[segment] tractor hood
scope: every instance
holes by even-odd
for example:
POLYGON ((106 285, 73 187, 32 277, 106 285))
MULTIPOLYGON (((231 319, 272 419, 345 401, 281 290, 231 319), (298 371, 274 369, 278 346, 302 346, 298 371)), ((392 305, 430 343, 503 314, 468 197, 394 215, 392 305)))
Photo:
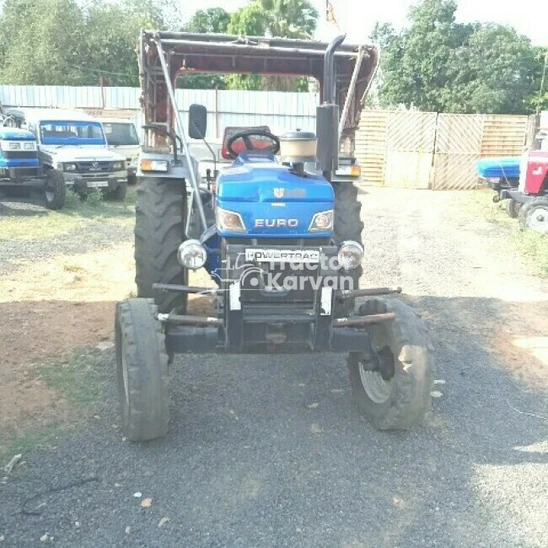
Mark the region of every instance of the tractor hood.
POLYGON ((32 141, 36 141, 34 134, 29 131, 24 130, 15 128, 8 128, 0 127, 0 140, 11 140, 32 141))
MULTIPOLYGON (((321 176, 309 174, 302 176, 294 173, 286 166, 280 165, 271 157, 246 155, 242 154, 232 167, 224 170, 219 176, 217 186, 217 206, 225 210, 239 214, 244 222, 248 235, 254 237, 285 237, 292 238, 299 237, 306 238, 331 237, 331 230, 317 231, 308 231, 315 213, 332 211, 334 202, 333 186, 321 176)), ((219 227, 219 233, 224 236, 237 235, 219 227)))

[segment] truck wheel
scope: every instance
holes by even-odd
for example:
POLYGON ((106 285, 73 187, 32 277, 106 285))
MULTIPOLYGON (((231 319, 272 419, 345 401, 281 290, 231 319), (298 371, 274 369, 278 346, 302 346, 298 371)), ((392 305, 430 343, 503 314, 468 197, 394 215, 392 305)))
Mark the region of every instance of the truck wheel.
POLYGON ((107 198, 112 200, 121 201, 125 200, 125 199, 127 192, 128 182, 123 182, 125 183, 120 183, 118 187, 114 190, 106 194, 107 198))
POLYGON ((167 434, 169 419, 168 359, 165 346, 165 337, 161 324, 156 318, 157 309, 152 300, 133 298, 117 304, 115 318, 115 341, 117 381, 121 406, 124 433, 127 439, 133 441, 144 441, 154 439, 167 434))
MULTIPOLYGON (((357 242, 362 246, 362 233, 364 226, 360 216, 362 205, 358 198, 358 191, 352 182, 336 182, 332 184, 335 195, 334 234, 335 243, 339 244, 346 240, 352 240, 357 242)), ((335 310, 335 316, 347 316, 354 311, 355 304, 354 299, 348 299, 341 303, 337 303, 335 310)), ((362 266, 343 274, 352 278, 353 285, 353 289, 357 289, 363 270, 362 266)))
POLYGON ((519 220, 522 227, 529 229, 542 234, 548 234, 548 196, 540 196, 532 199, 528 202, 524 204, 519 213, 519 220))
POLYGON ((58 210, 64 207, 66 195, 66 184, 62 173, 55 169, 51 169, 46 172, 46 178, 44 190, 45 204, 46 208, 52 210, 58 210))
POLYGON ((139 297, 154 298, 160 312, 168 313, 176 307, 186 311, 187 295, 157 291, 152 288, 154 283, 178 284, 183 285, 187 284, 188 276, 187 272, 180 264, 177 258, 177 251, 185 236, 186 205, 187 199, 184 180, 153 178, 141 178, 137 187, 135 242, 136 282, 139 297))
POLYGON ((511 218, 518 218, 519 212, 521 208, 522 204, 519 203, 512 199, 508 199, 506 205, 506 211, 507 215, 511 218))
POLYGON ((431 406, 431 392, 433 385, 435 370, 435 365, 432 353, 433 348, 425 324, 408 305, 396 300, 370 299, 360 306, 359 315, 394 312, 396 316, 393 321, 377 324, 368 328, 375 360, 371 360, 359 353, 350 353, 348 360, 349 373, 353 396, 359 412, 380 430, 399 429, 407 429, 419 423, 431 406))

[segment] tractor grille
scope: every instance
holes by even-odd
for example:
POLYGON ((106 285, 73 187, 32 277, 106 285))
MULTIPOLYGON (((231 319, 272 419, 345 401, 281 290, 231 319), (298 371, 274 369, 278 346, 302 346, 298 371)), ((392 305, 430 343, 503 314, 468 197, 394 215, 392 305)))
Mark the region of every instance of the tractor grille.
POLYGON ((0 177, 5 178, 9 178, 14 179, 32 177, 38 177, 42 174, 40 168, 34 167, 29 167, 27 168, 0 168, 0 177))
POLYGON ((12 151, 6 150, 2 152, 2 156, 6 159, 33 159, 37 158, 37 151, 26 151, 22 150, 12 151))
POLYGON ((111 172, 113 169, 113 163, 109 161, 98 161, 96 162, 76 162, 77 170, 81 173, 92 173, 111 172))

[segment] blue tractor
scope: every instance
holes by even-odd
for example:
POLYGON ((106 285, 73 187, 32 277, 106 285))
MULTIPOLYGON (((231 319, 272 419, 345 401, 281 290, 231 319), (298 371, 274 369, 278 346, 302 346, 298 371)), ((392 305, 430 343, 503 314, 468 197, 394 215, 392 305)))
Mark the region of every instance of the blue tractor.
POLYGON ((48 209, 55 210, 61 209, 65 204, 66 187, 62 173, 54 169, 44 168, 39 159, 38 149, 36 136, 31 132, 25 129, 19 128, 13 118, 6 116, 3 120, 0 129, 0 191, 9 197, 24 198, 30 197, 31 191, 36 190, 43 192, 45 205, 48 209))
POLYGON ((363 225, 357 191, 353 142, 363 101, 377 67, 378 55, 375 47, 344 45, 344 35, 327 44, 312 41, 163 32, 141 34, 140 66, 142 75, 145 141, 139 160, 135 236, 136 279, 138 296, 116 304, 115 337, 118 384, 125 434, 128 440, 143 441, 166 435, 169 423, 168 373, 175 355, 205 353, 346 353, 351 386, 357 409, 379 429, 406 429, 418 423, 430 408, 434 371, 432 348, 425 324, 406 303, 380 296, 400 293, 400 288, 359 288, 363 264, 368 262, 361 240, 363 225), (317 108, 316 132, 296 130, 275 136, 267 126, 226 128, 222 154, 233 161, 208 189, 200 188, 197 160, 190 155, 188 139, 206 139, 208 112, 202 104, 188 106, 188 127, 184 127, 173 83, 185 72, 291 74, 317 78, 320 83, 323 101, 317 108), (207 317, 189 314, 188 295, 209 295, 215 299, 215 312, 207 317), (214 288, 189 286, 188 272, 205 268, 215 283, 214 288))

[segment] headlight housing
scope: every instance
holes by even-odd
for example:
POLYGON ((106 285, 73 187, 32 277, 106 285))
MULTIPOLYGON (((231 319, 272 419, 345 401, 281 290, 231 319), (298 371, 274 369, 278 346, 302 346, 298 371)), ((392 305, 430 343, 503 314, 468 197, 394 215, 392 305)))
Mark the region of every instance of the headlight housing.
POLYGON ((338 262, 340 267, 344 270, 348 271, 356 268, 361 265, 364 255, 364 249, 360 244, 354 241, 343 241, 339 248, 338 255, 338 262))
POLYGON ((62 163, 63 171, 76 171, 77 167, 76 164, 72 163, 64 163, 63 165, 62 163))
POLYGON ((161 172, 168 172, 168 160, 159 160, 141 159, 140 162, 140 167, 141 171, 146 172, 150 172, 154 171, 161 172))
POLYGON ((122 161, 117 161, 113 163, 113 170, 117 171, 125 169, 124 168, 124 162, 122 161))
POLYGON ((309 226, 308 231, 311 232, 322 232, 331 231, 333 228, 333 220, 334 214, 333 210, 328 210, 324 211, 315 213, 309 226))
POLYGON ((24 150, 31 151, 36 151, 37 147, 36 143, 31 141, 32 142, 25 142, 23 145, 24 150))
POLYGON ((227 210, 217 207, 216 210, 216 222, 217 226, 221 231, 236 232, 243 233, 247 232, 243 219, 239 213, 227 210))
POLYGON ((207 259, 207 252, 199 240, 193 239, 189 239, 181 244, 178 249, 178 260, 183 266, 189 269, 196 270, 203 267, 207 259))
POLYGON ((9 145, 9 150, 20 150, 21 148, 21 143, 19 142, 10 142, 9 145))

